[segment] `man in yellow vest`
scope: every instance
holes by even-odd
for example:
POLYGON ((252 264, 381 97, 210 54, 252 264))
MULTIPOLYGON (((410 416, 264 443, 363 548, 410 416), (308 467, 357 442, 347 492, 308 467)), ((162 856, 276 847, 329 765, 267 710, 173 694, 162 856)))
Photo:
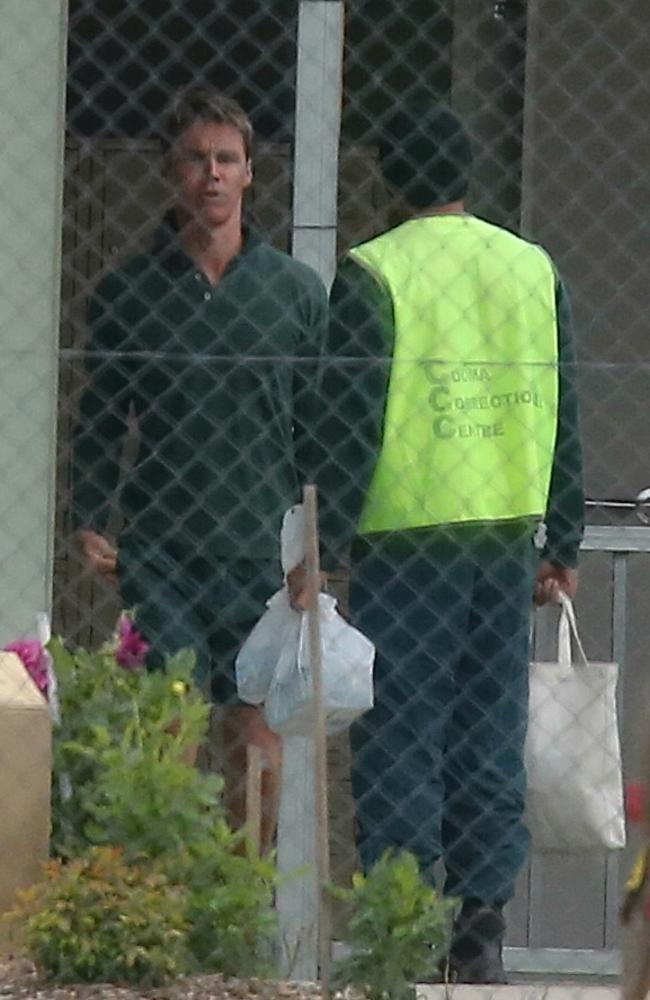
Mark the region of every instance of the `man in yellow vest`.
POLYGON ((451 976, 462 982, 505 982, 501 953, 505 926, 502 912, 527 853, 529 836, 522 822, 525 790, 523 751, 527 722, 530 602, 545 603, 562 589, 573 597, 577 586, 577 555, 583 528, 582 466, 575 381, 575 361, 566 293, 545 250, 466 212, 465 201, 471 163, 470 143, 462 127, 447 109, 417 108, 395 114, 384 133, 381 161, 384 177, 408 207, 407 222, 350 251, 341 262, 332 292, 332 326, 321 386, 330 413, 321 431, 320 476, 325 565, 340 562, 351 547, 351 609, 354 621, 376 644, 376 706, 351 731, 359 852, 367 869, 389 848, 413 850, 427 875, 438 858, 445 859, 447 893, 463 900, 449 955, 451 976), (540 560, 532 540, 541 521, 546 524, 546 544, 540 560))

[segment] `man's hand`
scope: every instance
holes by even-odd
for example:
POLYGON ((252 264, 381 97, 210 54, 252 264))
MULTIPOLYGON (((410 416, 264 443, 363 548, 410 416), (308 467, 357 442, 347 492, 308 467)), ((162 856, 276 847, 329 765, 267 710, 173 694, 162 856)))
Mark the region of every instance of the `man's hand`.
POLYGON ((103 536, 93 531, 87 530, 80 530, 76 536, 76 540, 83 557, 91 569, 112 584, 117 585, 118 581, 117 572, 117 550, 110 541, 103 536))
MULTIPOLYGON (((307 578, 305 566, 301 563, 296 566, 288 573, 286 578, 290 602, 292 606, 297 610, 306 610, 308 602, 308 597, 307 578)), ((323 590, 327 583, 327 574, 324 572, 320 572, 320 588, 323 590)))
POLYGON ((564 592, 567 596, 573 600, 578 588, 578 569, 563 567, 543 560, 538 568, 533 598, 535 605, 542 606, 550 602, 559 603, 560 599, 560 592, 564 592))

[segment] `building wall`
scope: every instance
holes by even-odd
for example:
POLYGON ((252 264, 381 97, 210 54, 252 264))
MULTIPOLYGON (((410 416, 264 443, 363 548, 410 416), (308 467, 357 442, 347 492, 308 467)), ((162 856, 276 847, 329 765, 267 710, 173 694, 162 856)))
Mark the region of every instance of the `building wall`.
POLYGON ((52 0, 44 6, 39 0, 6 0, 1 9, 3 40, 11 38, 11 44, 3 44, 0 62, 0 125, 3 137, 3 154, 0 158, 0 274, 3 289, 0 303, 3 373, 0 395, 0 465, 2 472, 0 479, 0 645, 34 628, 36 612, 48 610, 51 591, 57 330, 60 264, 63 109, 65 68, 65 0, 52 0))

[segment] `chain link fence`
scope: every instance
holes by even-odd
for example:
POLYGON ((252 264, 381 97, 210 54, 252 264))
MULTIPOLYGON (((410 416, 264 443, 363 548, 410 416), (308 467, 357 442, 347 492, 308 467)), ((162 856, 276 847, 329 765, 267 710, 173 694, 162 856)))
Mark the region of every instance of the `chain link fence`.
MULTIPOLYGON (((576 609, 588 657, 620 664, 618 700, 625 777, 639 775, 646 723, 647 595, 650 541, 634 510, 634 497, 650 483, 645 434, 649 374, 645 222, 648 200, 648 15, 641 0, 574 5, 555 0, 319 0, 77 0, 47 5, 11 1, 0 12, 8 77, 0 110, 7 140, 1 192, 4 343, 3 644, 30 630, 30 620, 51 601, 53 629, 72 643, 95 647, 111 634, 121 607, 136 608, 138 624, 157 650, 191 644, 198 652, 201 677, 216 703, 210 765, 238 773, 221 758, 250 723, 235 702, 234 658, 280 581, 279 538, 282 516, 309 480, 319 488, 323 565, 345 614, 376 643, 376 708, 328 746, 332 876, 341 885, 390 846, 413 849, 427 872, 446 860, 448 891, 466 900, 466 915, 485 905, 507 918, 505 966, 519 972, 612 974, 617 966, 618 910, 629 852, 532 854, 521 821, 531 605, 537 561, 531 540, 547 507, 546 555, 562 585, 569 587, 583 520, 581 441, 588 515, 576 609), (196 89, 220 92, 240 103, 255 128, 250 183, 246 126, 231 107, 168 105, 196 89), (73 539, 80 529, 96 533, 85 546, 110 572, 92 574, 73 539), (517 240, 516 233, 544 246, 550 257, 517 240), (244 199, 243 244, 237 221, 238 197, 244 199), (55 103, 65 82, 65 123, 55 103)), ((555 610, 536 614, 534 657, 554 660, 555 610)), ((266 741, 269 802, 279 747, 266 741)), ((334 937, 343 937, 343 914, 335 912, 334 937)))

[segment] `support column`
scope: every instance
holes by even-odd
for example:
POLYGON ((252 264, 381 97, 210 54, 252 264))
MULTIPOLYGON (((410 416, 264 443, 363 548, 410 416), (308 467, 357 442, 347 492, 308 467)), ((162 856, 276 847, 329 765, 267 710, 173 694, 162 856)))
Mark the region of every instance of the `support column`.
MULTIPOLYGON (((329 288, 336 268, 338 166, 342 89, 343 32, 344 19, 343 3, 338 0, 301 0, 299 13, 292 251, 294 257, 315 268, 329 288)), ((314 981, 318 976, 318 937, 319 891, 317 865, 314 743, 310 738, 291 737, 284 740, 282 789, 278 831, 278 866, 281 881, 276 891, 283 973, 293 979, 314 981)))
POLYGON ((344 15, 343 4, 340 0, 302 0, 299 13, 293 216, 293 256, 317 269, 328 288, 333 278, 336 262, 338 164, 341 112, 344 15))
POLYGON ((67 0, 5 0, 2 6, 2 55, 0 62, 0 131, 3 138, 3 155, 0 159, 0 315, 2 343, 2 374, 0 385, 0 563, 0 645, 35 627, 35 612, 49 610, 51 598, 56 432, 57 355, 61 253, 63 153, 67 18, 67 0))

